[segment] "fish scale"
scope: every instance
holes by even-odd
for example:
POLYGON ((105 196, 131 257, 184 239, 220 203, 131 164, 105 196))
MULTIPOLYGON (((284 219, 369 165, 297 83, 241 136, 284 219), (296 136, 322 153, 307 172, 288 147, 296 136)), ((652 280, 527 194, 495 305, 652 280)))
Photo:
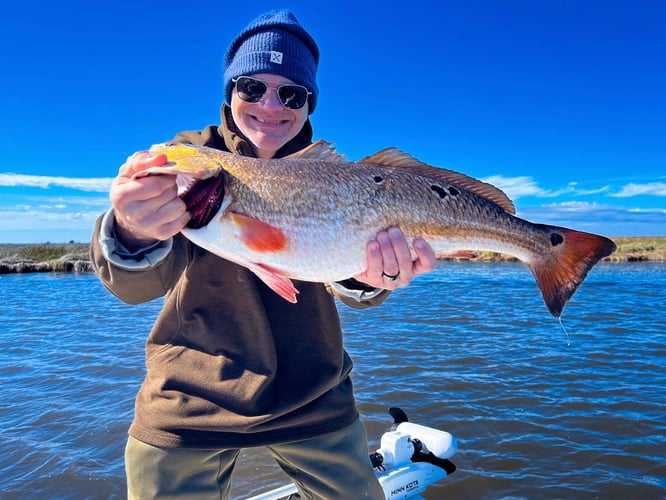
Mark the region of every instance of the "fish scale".
POLYGON ((439 258, 479 251, 490 251, 512 255, 525 263, 534 275, 550 313, 559 317, 564 306, 594 265, 615 250, 615 244, 606 237, 556 226, 536 224, 515 216, 513 203, 500 189, 457 172, 430 166, 394 148, 389 148, 357 162, 348 162, 327 143, 320 141, 300 152, 282 159, 261 159, 244 157, 202 146, 170 143, 152 146, 151 153, 167 155, 168 165, 152 167, 136 175, 165 174, 183 177, 177 184, 190 187, 183 193, 184 199, 198 190, 213 189, 193 198, 205 200, 204 214, 222 197, 219 211, 181 232, 194 243, 218 255, 248 268, 285 299, 296 302, 298 293, 291 280, 322 282, 341 281, 365 271, 367 243, 380 231, 392 227, 400 228, 411 245, 416 237, 425 238, 439 258), (209 178, 222 180, 209 189, 209 178))

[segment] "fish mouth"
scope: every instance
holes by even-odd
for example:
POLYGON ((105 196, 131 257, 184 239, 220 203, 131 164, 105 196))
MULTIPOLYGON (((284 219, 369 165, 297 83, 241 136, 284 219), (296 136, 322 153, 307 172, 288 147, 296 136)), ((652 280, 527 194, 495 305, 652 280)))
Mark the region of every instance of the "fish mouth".
POLYGON ((191 218, 187 225, 188 228, 197 229, 207 225, 220 208, 224 197, 224 175, 218 175, 207 179, 191 181, 184 192, 179 195, 186 205, 188 211, 191 215, 191 218))

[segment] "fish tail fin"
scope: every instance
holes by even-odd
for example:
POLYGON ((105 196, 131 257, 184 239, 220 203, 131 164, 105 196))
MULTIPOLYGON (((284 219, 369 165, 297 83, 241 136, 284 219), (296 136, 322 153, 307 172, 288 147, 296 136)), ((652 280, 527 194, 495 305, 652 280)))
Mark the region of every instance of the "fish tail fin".
POLYGON ((613 253, 616 248, 615 242, 602 236, 553 226, 542 226, 549 234, 552 251, 548 253, 540 259, 527 264, 535 277, 547 307, 553 316, 560 317, 565 304, 572 296, 583 281, 592 267, 605 257, 613 253))

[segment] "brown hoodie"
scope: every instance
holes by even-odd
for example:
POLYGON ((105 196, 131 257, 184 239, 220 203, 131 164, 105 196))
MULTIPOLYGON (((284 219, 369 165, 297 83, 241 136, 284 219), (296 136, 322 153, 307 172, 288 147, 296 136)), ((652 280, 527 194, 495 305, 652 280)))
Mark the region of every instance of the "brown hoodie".
MULTIPOLYGON (((358 419, 350 377, 352 361, 344 349, 339 319, 330 287, 318 283, 298 282, 299 296, 297 305, 287 302, 269 289, 250 271, 201 249, 179 234, 171 240, 132 257, 122 253, 113 237, 111 211, 97 220, 91 246, 92 263, 103 284, 122 301, 136 304, 164 296, 164 306, 151 331, 146 346, 147 375, 136 399, 135 417, 129 431, 134 438, 154 446, 200 448, 233 448, 268 444, 306 438, 341 429, 358 419)), ((208 126, 204 131, 178 134, 177 141, 201 144, 250 156, 253 151, 237 132, 225 106, 222 112, 223 126, 208 126)), ((277 156, 285 156, 310 144, 312 134, 309 121, 299 135, 279 151, 277 156)), ((381 293, 372 299, 358 301, 340 295, 341 300, 355 307, 366 307, 381 303, 388 293, 381 293)))

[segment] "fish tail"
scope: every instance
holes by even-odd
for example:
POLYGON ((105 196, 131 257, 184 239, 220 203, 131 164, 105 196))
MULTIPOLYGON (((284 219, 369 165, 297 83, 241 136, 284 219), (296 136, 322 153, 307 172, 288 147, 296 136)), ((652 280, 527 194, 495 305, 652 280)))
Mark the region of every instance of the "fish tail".
POLYGON ((593 266, 605 257, 613 253, 616 248, 615 242, 602 236, 558 227, 541 225, 547 232, 550 240, 551 252, 536 260, 527 264, 535 277, 547 307, 553 316, 560 317, 565 304, 575 292, 593 266))

